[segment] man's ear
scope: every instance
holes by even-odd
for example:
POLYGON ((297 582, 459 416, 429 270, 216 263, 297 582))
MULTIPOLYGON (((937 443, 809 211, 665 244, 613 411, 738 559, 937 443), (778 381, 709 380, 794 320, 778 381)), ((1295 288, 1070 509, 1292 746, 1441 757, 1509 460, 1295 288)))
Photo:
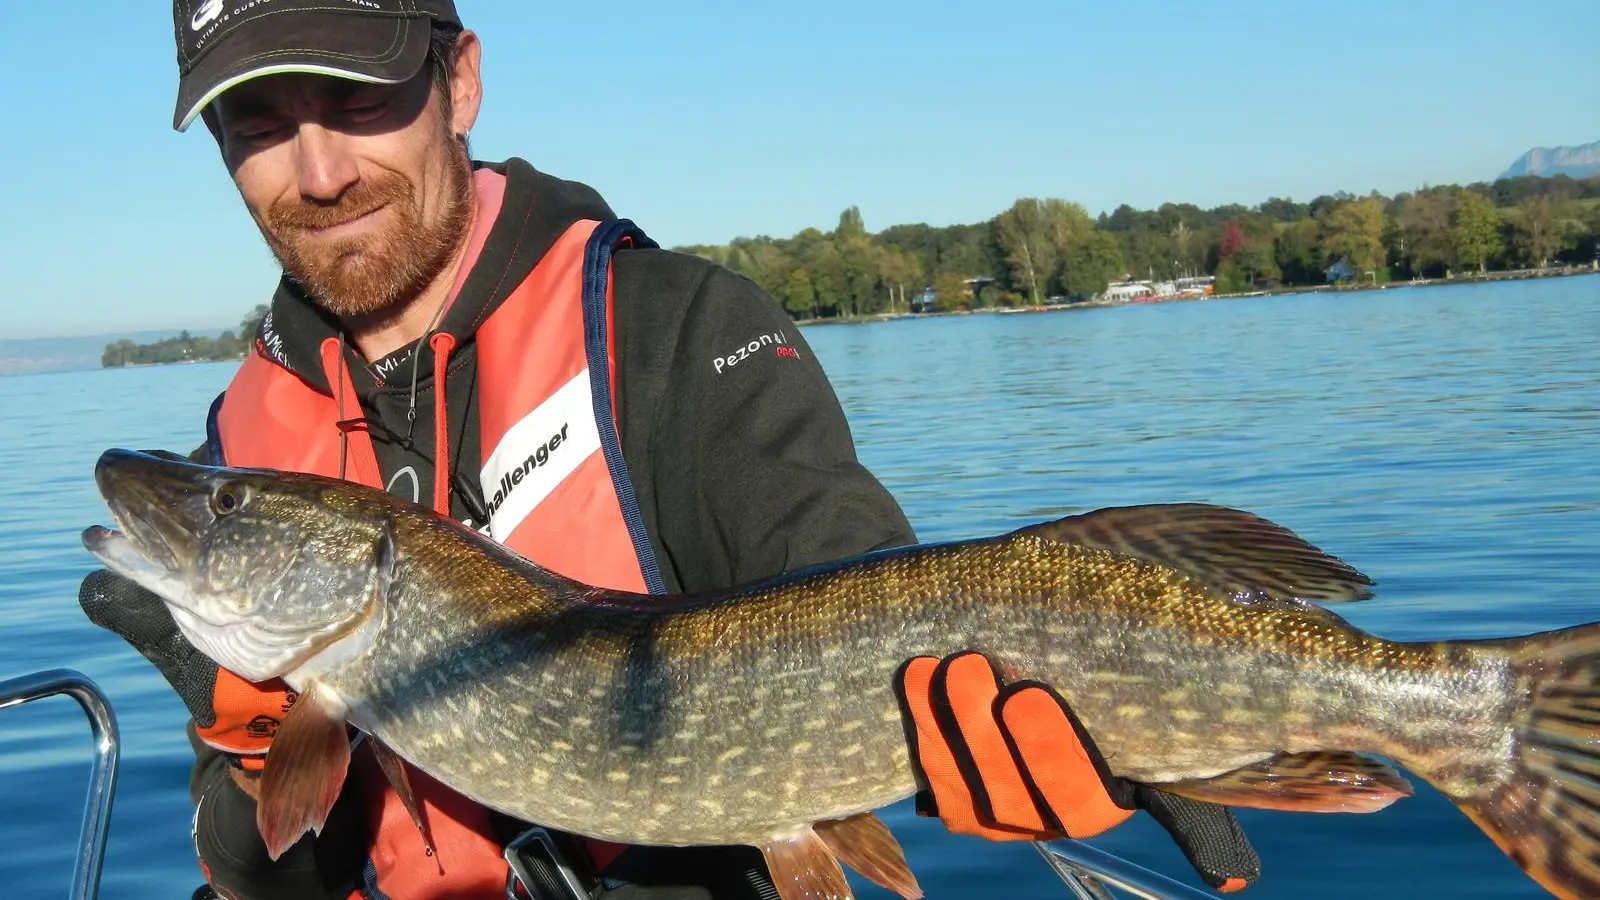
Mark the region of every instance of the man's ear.
POLYGON ((481 53, 481 44, 474 31, 464 30, 456 37, 455 50, 451 64, 450 83, 452 120, 451 125, 452 133, 459 138, 467 136, 474 124, 480 108, 482 97, 482 84, 480 71, 481 53))

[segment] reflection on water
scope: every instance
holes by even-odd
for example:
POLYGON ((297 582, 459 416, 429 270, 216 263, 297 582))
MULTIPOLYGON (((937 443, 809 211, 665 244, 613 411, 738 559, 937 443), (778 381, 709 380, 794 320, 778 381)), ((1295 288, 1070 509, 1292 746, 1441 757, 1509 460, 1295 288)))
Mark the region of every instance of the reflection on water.
MULTIPOLYGON (((1600 363, 1591 343, 1600 329, 1600 278, 1240 300, 807 328, 803 334, 833 376, 865 459, 901 501, 925 541, 974 536, 1100 506, 1187 500, 1244 507, 1286 525, 1378 580, 1379 599, 1339 610, 1358 624, 1395 638, 1474 637, 1542 630, 1600 618, 1600 363)), ((0 677, 63 664, 84 670, 110 692, 125 737, 124 760, 102 897, 177 896, 199 882, 189 845, 183 708, 151 667, 116 638, 86 624, 73 599, 91 560, 77 542, 82 527, 107 520, 89 479, 93 460, 110 445, 188 450, 200 441, 204 410, 233 372, 227 364, 0 378, 0 546, 0 677)), ((1417 796, 1371 817, 1242 813, 1265 862, 1265 881, 1248 894, 1257 898, 1337 898, 1408 891, 1458 898, 1544 896, 1437 794, 1421 788, 1417 796)), ((7 897, 55 896, 65 891, 88 772, 88 732, 75 705, 64 699, 0 713, 0 879, 7 897)), ((887 814, 930 896, 1064 897, 1030 847, 953 838, 901 805, 887 814)), ((1138 817, 1097 844, 1182 877, 1185 863, 1154 825, 1138 817)), ((887 896, 857 881, 861 897, 887 896)))

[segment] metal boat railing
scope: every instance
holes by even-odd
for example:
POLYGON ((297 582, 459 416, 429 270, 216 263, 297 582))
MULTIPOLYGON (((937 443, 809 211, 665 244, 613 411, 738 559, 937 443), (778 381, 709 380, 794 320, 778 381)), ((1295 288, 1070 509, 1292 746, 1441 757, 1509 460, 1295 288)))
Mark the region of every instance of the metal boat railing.
POLYGON ((64 693, 78 702, 88 717, 94 742, 94 760, 82 823, 70 897, 74 900, 91 900, 97 895, 112 807, 119 760, 119 731, 108 700, 95 683, 85 675, 70 669, 53 669, 0 681, 0 710, 64 693))
POLYGON ((1205 892, 1078 841, 1062 840, 1048 843, 1036 842, 1035 846, 1046 862, 1078 900, 1112 900, 1107 885, 1144 900, 1216 900, 1216 894, 1205 892))

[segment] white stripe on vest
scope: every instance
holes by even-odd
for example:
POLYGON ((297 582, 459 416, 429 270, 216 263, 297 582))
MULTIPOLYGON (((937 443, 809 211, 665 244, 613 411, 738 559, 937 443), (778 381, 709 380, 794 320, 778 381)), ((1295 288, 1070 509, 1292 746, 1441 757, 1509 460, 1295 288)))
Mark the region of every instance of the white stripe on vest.
POLYGON ((489 535, 503 542, 543 500, 587 458, 601 449, 599 434, 593 412, 589 372, 585 369, 507 430, 481 470, 481 484, 490 513, 489 535))

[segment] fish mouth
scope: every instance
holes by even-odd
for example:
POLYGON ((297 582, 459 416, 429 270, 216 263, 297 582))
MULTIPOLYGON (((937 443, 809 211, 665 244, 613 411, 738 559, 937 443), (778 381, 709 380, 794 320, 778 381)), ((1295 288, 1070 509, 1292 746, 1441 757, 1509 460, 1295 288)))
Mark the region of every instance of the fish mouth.
MULTIPOLYGON (((95 482, 118 528, 139 555, 173 575, 192 569, 197 557, 197 536, 214 518, 209 505, 211 469, 164 451, 138 451, 111 448, 102 454, 95 467, 95 482)), ((92 534, 85 532, 85 547, 97 556, 96 547, 109 548, 115 559, 127 560, 106 534, 92 534)))
POLYGON ((375 626, 376 597, 349 616, 294 615, 294 603, 262 606, 262 597, 317 592, 317 560, 304 558, 305 547, 294 548, 268 570, 244 570, 224 551, 221 563, 235 563, 219 573, 217 543, 229 537, 213 507, 216 486, 237 482, 241 471, 198 465, 174 454, 115 449, 104 452, 95 466, 95 481, 118 527, 92 526, 82 533, 82 545, 106 567, 161 597, 183 636, 216 663, 253 683, 284 675, 307 664, 333 666, 366 647, 375 626), (283 574, 301 563, 312 568, 306 579, 284 581, 283 574))
POLYGON ((96 525, 85 530, 82 534, 82 543, 87 550, 109 569, 160 595, 167 594, 177 582, 173 572, 160 563, 153 561, 142 553, 123 532, 96 525))
POLYGON ((377 604, 372 601, 356 619, 308 629, 302 622, 283 623, 234 611, 196 596, 184 579, 140 551, 125 532, 94 525, 82 532, 83 546, 108 568, 158 595, 189 642, 223 667, 254 683, 287 674, 328 654, 327 664, 337 664, 350 654, 338 652, 352 642, 356 650, 365 649, 377 604))

